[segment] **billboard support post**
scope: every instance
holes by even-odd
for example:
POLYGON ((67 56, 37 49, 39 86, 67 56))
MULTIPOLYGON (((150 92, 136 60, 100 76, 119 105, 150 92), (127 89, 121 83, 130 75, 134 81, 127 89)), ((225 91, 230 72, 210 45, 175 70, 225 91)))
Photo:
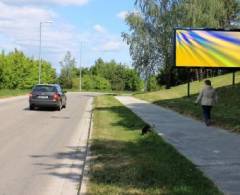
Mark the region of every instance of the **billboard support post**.
POLYGON ((189 70, 188 73, 188 77, 187 90, 187 97, 190 97, 190 89, 191 85, 190 87, 191 75, 191 70, 189 70))
POLYGON ((232 77, 233 75, 232 80, 232 85, 235 86, 235 70, 233 70, 233 74, 232 77))

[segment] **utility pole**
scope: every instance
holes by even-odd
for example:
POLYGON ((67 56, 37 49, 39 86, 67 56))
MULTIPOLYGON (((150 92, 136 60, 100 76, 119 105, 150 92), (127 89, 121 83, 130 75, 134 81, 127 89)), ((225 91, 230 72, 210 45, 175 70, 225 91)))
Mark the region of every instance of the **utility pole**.
POLYGON ((42 50, 41 52, 42 48, 42 22, 40 22, 40 33, 39 42, 40 40, 39 47, 39 65, 38 69, 39 67, 39 72, 38 77, 39 75, 38 81, 39 79, 38 83, 41 84, 41 71, 42 61, 41 54, 42 50))
POLYGON ((82 52, 83 42, 80 42, 80 58, 79 71, 80 71, 79 78, 79 89, 81 93, 82 90, 82 52))
POLYGON ((38 72, 39 70, 38 77, 39 77, 38 79, 38 83, 41 84, 41 79, 42 63, 42 55, 41 57, 42 53, 42 25, 45 24, 49 24, 54 22, 52 21, 43 21, 45 22, 40 22, 40 29, 39 29, 40 31, 39 36, 40 34, 39 41, 39 68, 38 72))

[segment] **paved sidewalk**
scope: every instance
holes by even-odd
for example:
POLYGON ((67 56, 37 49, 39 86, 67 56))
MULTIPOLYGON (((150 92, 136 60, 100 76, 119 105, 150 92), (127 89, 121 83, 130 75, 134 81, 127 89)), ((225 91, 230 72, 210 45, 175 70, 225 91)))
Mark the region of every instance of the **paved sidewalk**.
POLYGON ((155 129, 159 135, 163 137, 166 141, 172 145, 181 153, 189 159, 203 171, 219 188, 221 190, 227 195, 240 195, 240 135, 228 132, 219 128, 211 127, 206 127, 205 124, 181 115, 175 112, 129 96, 118 96, 117 99, 140 117, 146 122, 152 125, 155 125, 155 129))

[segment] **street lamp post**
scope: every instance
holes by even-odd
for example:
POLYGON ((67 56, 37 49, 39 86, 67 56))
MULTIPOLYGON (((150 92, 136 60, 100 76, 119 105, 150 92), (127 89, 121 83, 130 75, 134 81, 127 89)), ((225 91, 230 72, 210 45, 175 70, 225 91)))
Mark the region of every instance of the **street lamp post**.
POLYGON ((41 84, 41 76, 42 62, 42 56, 41 58, 42 52, 42 25, 45 23, 54 23, 51 21, 47 21, 43 22, 40 22, 40 30, 39 45, 39 72, 38 77, 39 75, 38 81, 39 79, 39 84, 41 84))

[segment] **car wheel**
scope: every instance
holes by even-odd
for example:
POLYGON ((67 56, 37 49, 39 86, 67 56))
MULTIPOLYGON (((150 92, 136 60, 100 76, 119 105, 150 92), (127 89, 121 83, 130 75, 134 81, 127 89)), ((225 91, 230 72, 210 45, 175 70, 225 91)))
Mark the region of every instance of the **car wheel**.
POLYGON ((30 105, 29 108, 30 110, 34 110, 34 106, 32 105, 30 105))
POLYGON ((66 102, 63 106, 63 108, 66 108, 66 102))

